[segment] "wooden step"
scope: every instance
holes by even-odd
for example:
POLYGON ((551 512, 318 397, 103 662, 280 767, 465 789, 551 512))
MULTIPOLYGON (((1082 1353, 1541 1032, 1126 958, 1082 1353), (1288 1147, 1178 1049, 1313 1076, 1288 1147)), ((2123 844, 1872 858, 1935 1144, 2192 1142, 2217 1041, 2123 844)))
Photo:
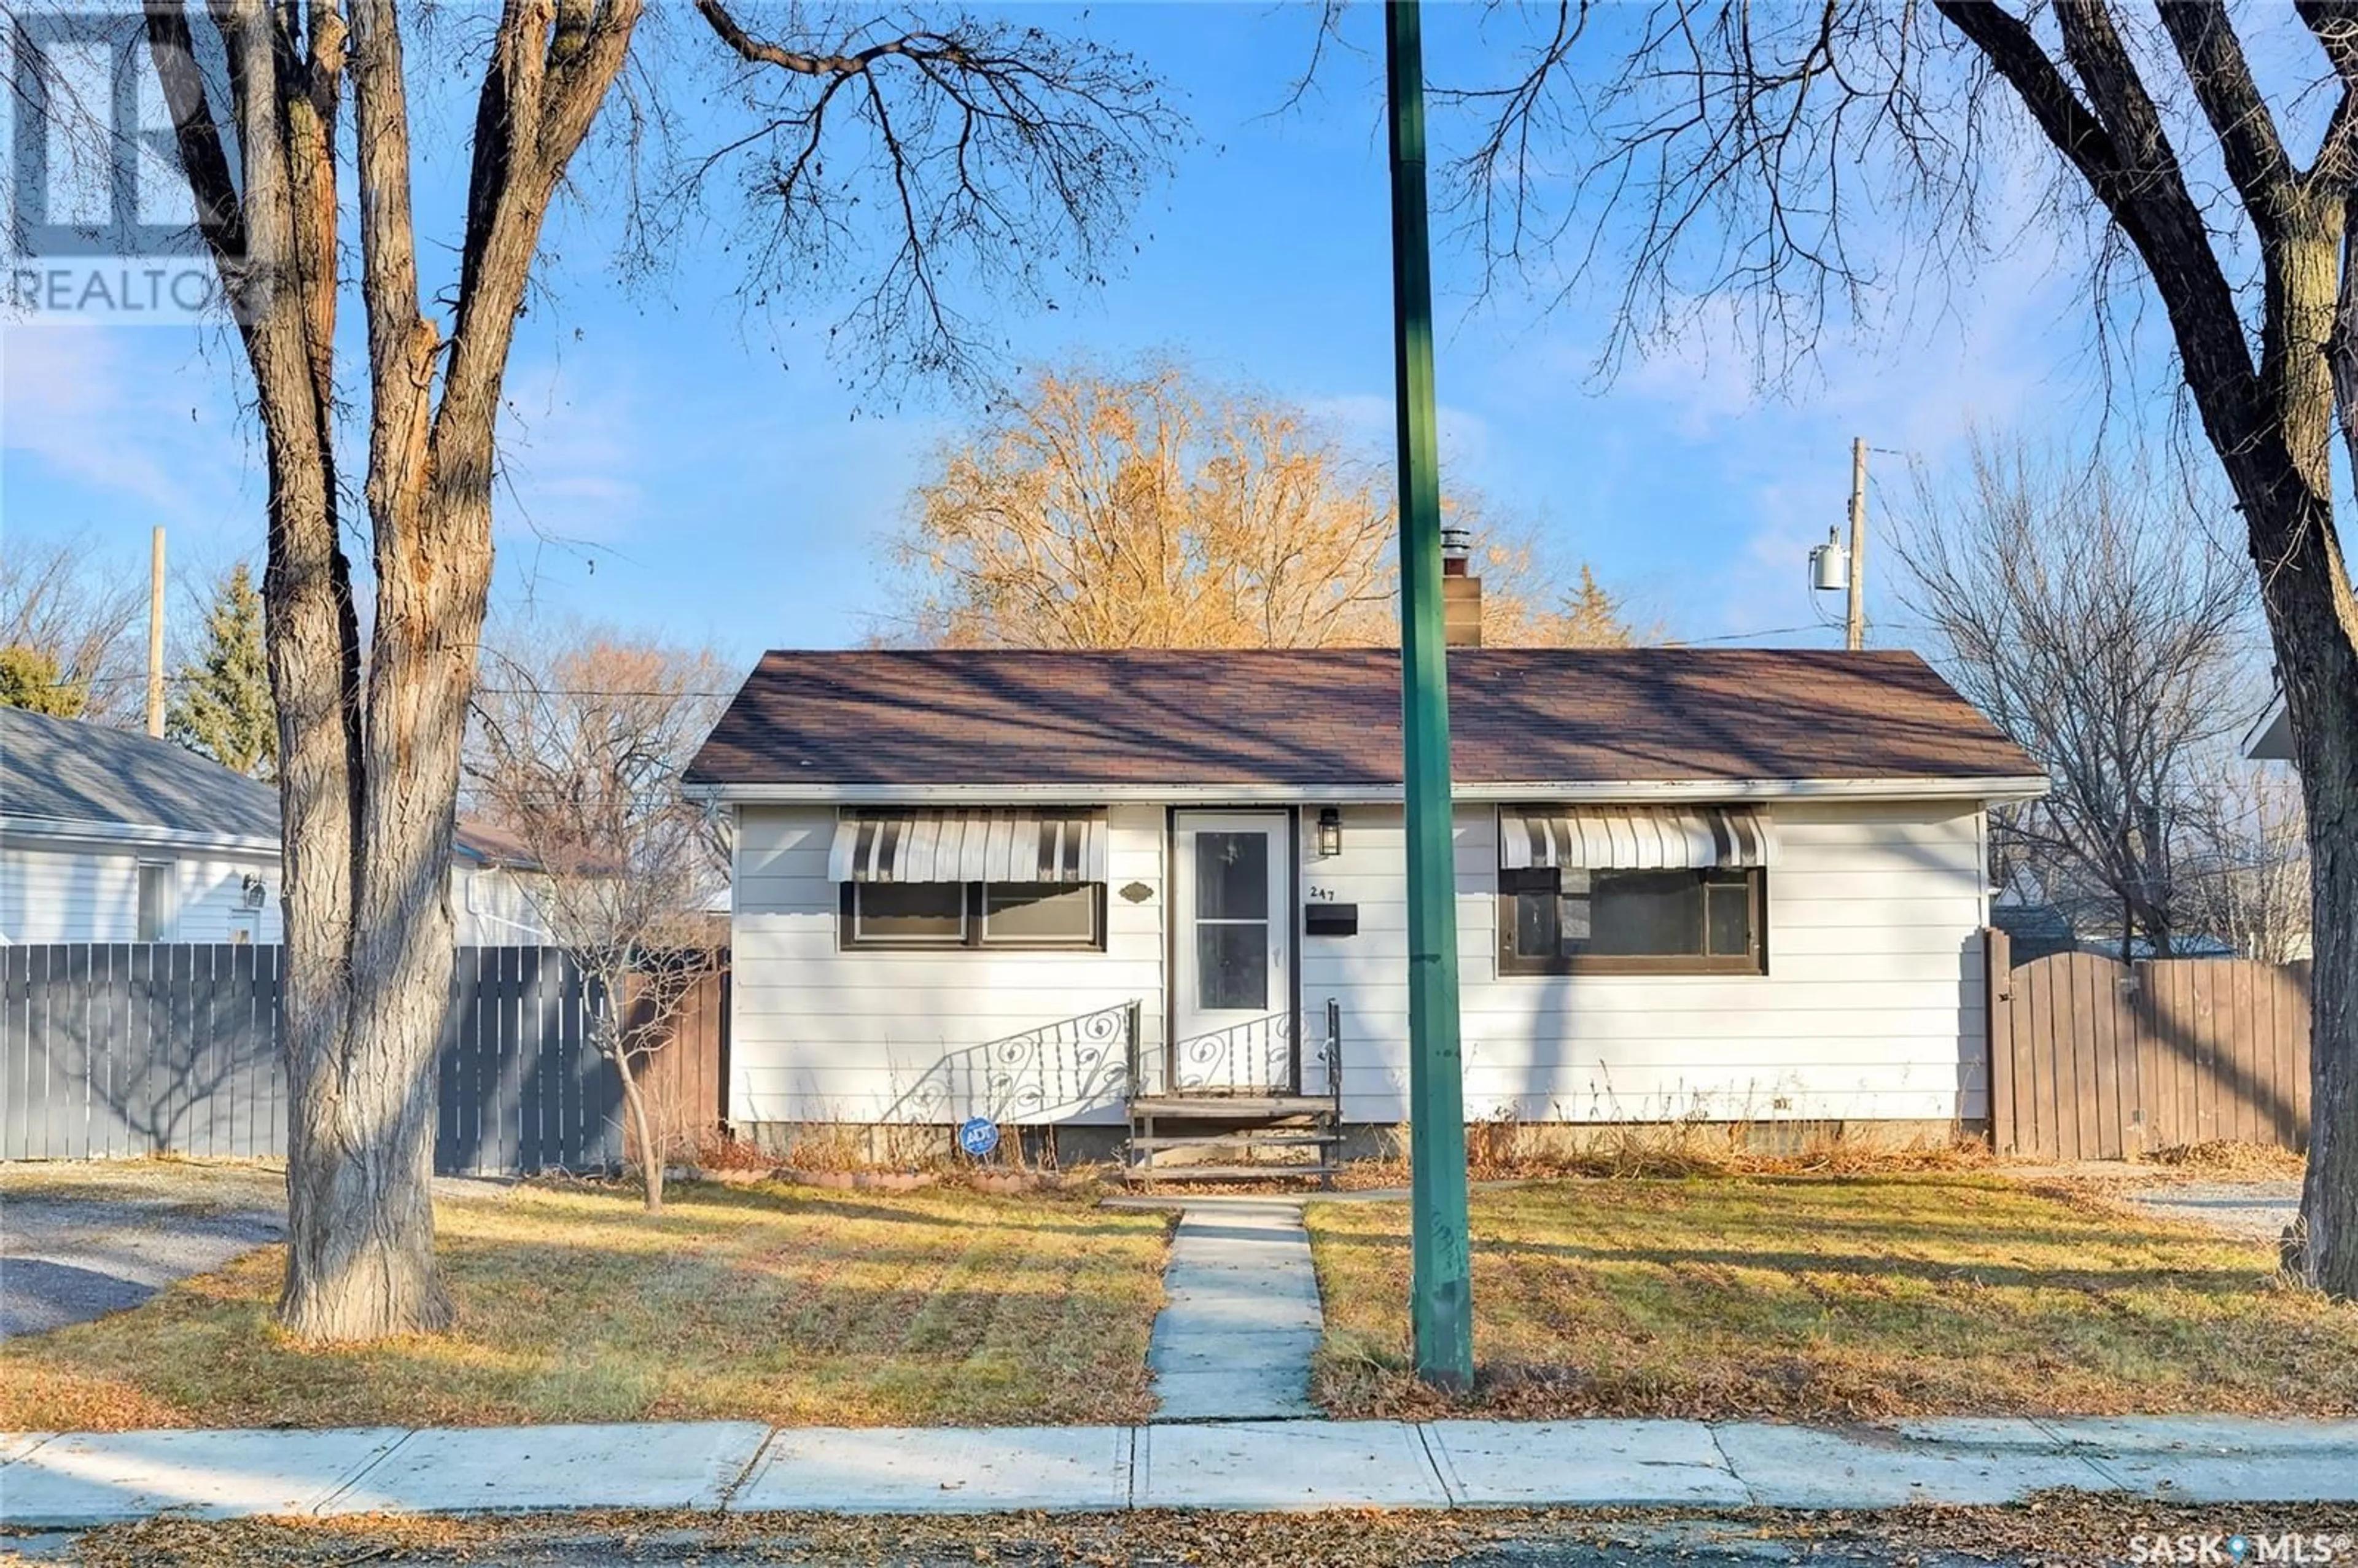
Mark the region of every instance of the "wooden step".
POLYGON ((1262 1095, 1217 1096, 1214 1095, 1157 1096, 1133 1098, 1129 1103, 1130 1119, 1134 1122, 1152 1117, 1157 1119, 1201 1119, 1264 1116, 1331 1115, 1335 1108, 1332 1098, 1323 1096, 1262 1095))
POLYGON ((1338 1143, 1343 1140, 1340 1132, 1271 1132, 1256 1130, 1249 1130, 1231 1133, 1134 1137, 1129 1140, 1130 1148, 1140 1151, 1183 1148, 1315 1146, 1338 1143))
POLYGON ((1342 1169, 1338 1164, 1321 1163, 1317 1164, 1174 1165, 1130 1167, 1123 1173, 1128 1182, 1266 1180, 1300 1177, 1330 1178, 1342 1169))

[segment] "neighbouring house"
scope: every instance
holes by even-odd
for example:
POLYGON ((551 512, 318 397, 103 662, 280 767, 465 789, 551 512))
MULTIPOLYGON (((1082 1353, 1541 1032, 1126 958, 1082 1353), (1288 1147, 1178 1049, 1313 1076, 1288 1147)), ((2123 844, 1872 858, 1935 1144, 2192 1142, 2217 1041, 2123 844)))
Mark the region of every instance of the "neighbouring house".
POLYGON ((2292 762, 2295 759, 2288 706, 2280 689, 2273 693, 2266 708, 2246 732, 2243 743, 2243 754, 2251 761, 2292 762))
MULTIPOLYGON (((687 792, 733 812, 732 1022, 728 1114, 740 1133, 776 1144, 816 1124, 955 1123, 971 1116, 1060 1129, 1127 1129, 1154 1148, 1195 1119, 1314 1110, 1362 1134, 1406 1119, 1408 960, 1398 654, 1387 651, 956 651, 770 652, 752 673, 685 777, 687 792)), ((1987 806, 2042 794, 2041 770, 1912 654, 1768 651, 1454 649, 1450 654, 1455 894, 1466 1116, 1542 1123, 1866 1121, 1948 1128, 1985 1119, 1985 929, 1989 918, 1987 806)))
POLYGON ((549 944, 551 935, 533 893, 541 867, 524 842, 514 833, 481 819, 461 818, 455 832, 451 880, 451 906, 462 946, 535 946, 549 944))
MULTIPOLYGON (((276 943, 281 939, 278 800, 275 786, 246 777, 178 745, 144 734, 0 707, 0 943, 276 943)), ((461 823, 453 854, 450 898, 460 946, 539 945, 547 939, 529 900, 533 862, 512 838, 481 825, 461 823)))
POLYGON ((2081 942, 2068 912, 2050 898, 2038 874, 2021 866, 2003 866, 1995 881, 1990 910, 1990 925, 2008 935, 2010 962, 2017 967, 2056 954, 2078 950, 2081 942))

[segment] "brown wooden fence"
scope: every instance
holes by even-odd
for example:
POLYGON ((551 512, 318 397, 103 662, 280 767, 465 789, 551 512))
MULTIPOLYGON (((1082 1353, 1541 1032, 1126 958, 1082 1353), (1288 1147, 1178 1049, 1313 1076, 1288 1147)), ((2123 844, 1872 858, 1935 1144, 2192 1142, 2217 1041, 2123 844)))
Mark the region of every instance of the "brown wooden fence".
POLYGON ((2247 959, 2172 959, 2128 964, 2086 952, 2058 954, 2012 968, 2005 934, 1992 931, 1988 955, 1992 1130, 1998 1152, 2069 1160, 2117 1158, 2216 1139, 2306 1148, 2309 1127, 2309 969, 2306 964, 2278 967, 2247 959))
MULTIPOLYGON (((667 1020, 667 1036, 639 1066, 639 1079, 668 1161, 685 1162, 719 1141, 726 1111, 730 1000, 727 953, 718 954, 718 962, 691 979, 667 1020)), ((650 1005, 646 995, 655 982, 642 980, 633 986, 632 1007, 641 1012, 650 1005)), ((639 1157, 636 1129, 625 1126, 626 1148, 633 1161, 639 1157)))

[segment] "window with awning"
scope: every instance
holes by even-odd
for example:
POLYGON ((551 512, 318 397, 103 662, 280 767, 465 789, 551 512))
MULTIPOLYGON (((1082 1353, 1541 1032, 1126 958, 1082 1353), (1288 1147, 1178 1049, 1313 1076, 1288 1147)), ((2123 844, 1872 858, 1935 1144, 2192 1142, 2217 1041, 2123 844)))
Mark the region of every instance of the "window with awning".
POLYGON ((1767 968, 1767 872, 1776 855, 1774 827, 1765 814, 1747 807, 1545 806, 1506 807, 1499 813, 1498 931, 1502 974, 1653 973, 1762 974, 1767 968))
POLYGON ((1771 821, 1757 809, 1733 806, 1678 807, 1548 806, 1508 808, 1500 814, 1500 866, 1502 870, 1556 867, 1585 870, 1754 870, 1770 867, 1776 855, 1771 821))
POLYGON ((847 814, 838 820, 830 849, 830 877, 840 885, 839 946, 853 948, 1102 948, 1109 853, 1106 817, 1089 810, 879 810, 847 814))
POLYGON ((830 853, 830 878, 839 882, 1103 882, 1107 876, 1107 822, 1100 813, 1016 810, 930 811, 850 814, 838 820, 830 853))

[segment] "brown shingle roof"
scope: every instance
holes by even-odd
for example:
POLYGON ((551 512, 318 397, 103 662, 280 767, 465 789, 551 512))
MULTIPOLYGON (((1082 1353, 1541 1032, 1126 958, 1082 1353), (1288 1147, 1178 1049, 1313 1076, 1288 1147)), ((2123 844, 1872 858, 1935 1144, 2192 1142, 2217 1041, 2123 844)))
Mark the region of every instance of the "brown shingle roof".
MULTIPOLYGON (((1398 784, 1401 775, 1398 654, 1382 650, 769 652, 757 665, 686 774, 689 784, 1398 784)), ((1633 650, 1454 650, 1450 657, 1454 774, 1462 784, 1941 779, 2037 775, 2037 766, 1912 653, 1655 648, 1633 650)))
POLYGON ((539 863, 523 838, 510 830, 479 817, 462 817, 455 824, 454 849, 460 855, 490 866, 533 871, 539 870, 539 863))

